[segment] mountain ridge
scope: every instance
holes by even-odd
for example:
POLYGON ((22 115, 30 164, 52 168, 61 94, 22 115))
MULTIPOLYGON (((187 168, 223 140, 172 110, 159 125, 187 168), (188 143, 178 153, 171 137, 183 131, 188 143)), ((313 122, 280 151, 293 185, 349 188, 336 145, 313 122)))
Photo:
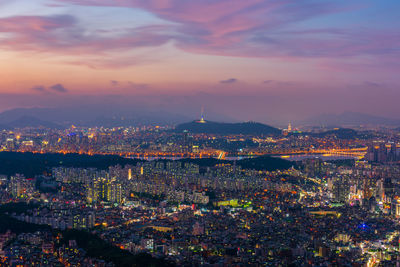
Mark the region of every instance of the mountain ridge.
MULTIPOLYGON (((19 108, 7 110, 0 113, 0 124, 5 128, 14 128, 8 124, 18 124, 20 122, 18 126, 23 128, 23 118, 30 117, 35 121, 40 121, 68 127, 72 125, 92 127, 99 126, 109 127, 130 126, 135 126, 145 124, 172 124, 181 123, 188 120, 187 116, 172 113, 150 110, 142 110, 133 107, 129 108, 125 107, 120 109, 116 108, 108 107, 101 108, 96 106, 88 107, 71 107, 49 108, 42 108, 38 107, 30 108, 19 108)), ((26 127, 30 125, 30 120, 25 120, 26 127)))
POLYGON ((391 126, 396 125, 400 125, 400 120, 372 115, 363 113, 345 111, 345 112, 338 114, 323 114, 312 117, 307 119, 302 122, 302 124, 317 125, 331 126, 354 125, 366 125, 370 124, 375 125, 389 125, 391 126))
POLYGON ((39 128, 39 127, 55 129, 60 129, 65 128, 60 125, 52 122, 42 120, 32 116, 23 116, 19 118, 10 122, 5 125, 4 126, 10 129, 21 128, 31 127, 34 128, 39 128))

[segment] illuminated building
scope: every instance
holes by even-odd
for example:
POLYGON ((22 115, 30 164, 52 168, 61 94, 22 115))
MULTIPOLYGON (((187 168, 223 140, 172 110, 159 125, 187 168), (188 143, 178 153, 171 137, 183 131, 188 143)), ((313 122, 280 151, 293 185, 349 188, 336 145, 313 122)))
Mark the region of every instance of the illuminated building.
POLYGON ((24 176, 14 175, 16 176, 11 176, 10 181, 8 186, 8 190, 13 197, 20 198, 26 198, 32 195, 34 191, 34 186, 32 182, 33 181, 27 180, 24 176))
POLYGON ((89 229, 93 227, 95 223, 95 216, 93 212, 92 213, 86 214, 81 214, 79 213, 72 216, 72 228, 77 229, 89 229))
POLYGON ((128 170, 128 180, 131 180, 132 178, 132 170, 130 167, 128 170))
POLYGON ((120 204, 123 200, 122 193, 122 185, 118 182, 113 179, 102 178, 98 178, 90 184, 88 185, 87 192, 87 202, 92 203, 102 201, 120 204))

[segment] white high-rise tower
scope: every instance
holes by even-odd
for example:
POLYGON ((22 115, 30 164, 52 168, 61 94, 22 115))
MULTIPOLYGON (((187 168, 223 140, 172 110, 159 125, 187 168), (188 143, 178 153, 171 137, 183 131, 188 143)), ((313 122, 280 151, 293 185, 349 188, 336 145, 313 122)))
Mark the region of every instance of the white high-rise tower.
POLYGON ((292 130, 292 126, 290 121, 287 129, 288 132, 291 132, 292 130))

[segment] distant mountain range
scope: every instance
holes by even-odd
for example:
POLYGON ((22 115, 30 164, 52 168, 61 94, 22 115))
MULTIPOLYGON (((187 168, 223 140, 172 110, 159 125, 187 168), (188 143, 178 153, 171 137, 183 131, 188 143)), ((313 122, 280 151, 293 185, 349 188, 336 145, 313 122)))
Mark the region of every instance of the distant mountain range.
POLYGON ((335 136, 339 139, 354 139, 358 137, 359 137, 359 133, 353 129, 341 128, 340 129, 327 131, 319 133, 313 134, 312 135, 320 138, 324 138, 328 136, 335 136))
POLYGON ((255 122, 231 123, 227 123, 207 121, 202 122, 196 121, 192 121, 192 122, 180 124, 175 129, 176 131, 181 132, 186 130, 192 133, 197 133, 220 134, 242 134, 246 135, 248 134, 261 135, 280 134, 281 130, 278 129, 271 126, 255 122))
POLYGON ((31 116, 24 116, 12 121, 5 124, 0 125, 0 129, 7 129, 24 128, 28 127, 35 128, 45 128, 60 129, 64 128, 64 127, 58 124, 46 121, 41 120, 31 116))
POLYGON ((324 114, 312 117, 300 123, 310 125, 332 126, 355 125, 359 126, 360 125, 382 125, 395 126, 400 125, 400 120, 376 116, 362 113, 350 112, 344 112, 340 114, 324 114))
POLYGON ((35 127, 58 128, 69 127, 72 125, 93 127, 98 126, 110 127, 129 126, 136 126, 146 124, 172 124, 181 123, 190 119, 188 117, 170 113, 136 109, 133 107, 129 108, 102 108, 95 106, 90 107, 56 108, 19 108, 5 111, 0 114, 0 129, 8 129, 30 127, 35 127))
MULTIPOLYGON (((100 126, 109 127, 149 125, 173 125, 179 124, 177 128, 179 130, 186 128, 192 132, 220 133, 267 134, 273 134, 281 132, 278 129, 264 124, 251 122, 243 123, 220 123, 209 121, 204 124, 199 124, 194 122, 184 123, 190 120, 189 116, 167 112, 148 107, 142 108, 131 106, 107 106, 90 105, 82 107, 36 108, 20 108, 8 110, 0 113, 0 129, 9 129, 29 127, 61 128, 70 127, 71 125, 93 127, 100 126)), ((326 114, 313 117, 297 124, 307 125, 333 127, 372 125, 400 126, 400 120, 381 117, 361 113, 349 112, 345 112, 340 114, 326 114)), ((220 121, 234 121, 234 119, 215 114, 211 116, 220 121)))

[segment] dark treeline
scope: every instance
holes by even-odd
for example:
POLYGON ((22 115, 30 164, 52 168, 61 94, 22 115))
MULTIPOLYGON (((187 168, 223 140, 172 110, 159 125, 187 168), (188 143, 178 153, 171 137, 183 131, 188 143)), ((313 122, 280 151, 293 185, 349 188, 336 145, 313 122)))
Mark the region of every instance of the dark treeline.
POLYGON ((36 153, 5 152, 0 152, 0 174, 11 175, 18 173, 23 174, 27 177, 33 177, 36 175, 46 174, 51 168, 60 166, 82 168, 89 168, 106 169, 110 166, 120 165, 124 166, 127 164, 135 165, 143 160, 135 159, 129 159, 118 156, 110 155, 94 155, 76 154, 72 153, 68 154, 58 154, 48 153, 44 154, 36 153))
POLYGON ((49 226, 45 225, 40 225, 27 223, 23 222, 4 214, 0 214, 0 233, 4 233, 9 230, 14 233, 18 234, 23 233, 33 233, 37 231, 48 230, 52 229, 49 226))
POLYGON ((83 231, 79 230, 67 230, 62 232, 63 240, 66 244, 70 240, 76 240, 79 247, 84 248, 88 256, 97 258, 102 259, 113 262, 117 266, 162 266, 175 266, 171 263, 162 259, 157 259, 148 254, 143 253, 134 255, 129 252, 112 245, 101 239, 97 236, 88 232, 83 231))
MULTIPOLYGON (((45 154, 36 153, 4 152, 0 152, 0 174, 11 176, 17 173, 22 174, 29 178, 32 178, 37 175, 44 175, 49 174, 51 168, 60 166, 80 168, 89 168, 106 169, 111 166, 119 165, 124 166, 128 164, 134 166, 139 162, 144 162, 143 160, 135 159, 129 159, 114 155, 99 155, 69 154, 53 154, 49 153, 45 154)), ((245 159, 234 161, 224 160, 220 160, 212 158, 200 159, 184 159, 178 160, 183 163, 190 162, 199 165, 203 170, 207 167, 212 167, 218 164, 235 164, 245 169, 265 170, 272 171, 279 169, 289 169, 294 163, 283 159, 266 156, 260 156, 260 157, 245 159)), ((161 160, 160 161, 166 162, 169 160, 161 160)))

